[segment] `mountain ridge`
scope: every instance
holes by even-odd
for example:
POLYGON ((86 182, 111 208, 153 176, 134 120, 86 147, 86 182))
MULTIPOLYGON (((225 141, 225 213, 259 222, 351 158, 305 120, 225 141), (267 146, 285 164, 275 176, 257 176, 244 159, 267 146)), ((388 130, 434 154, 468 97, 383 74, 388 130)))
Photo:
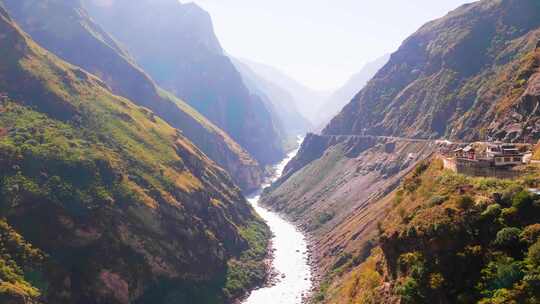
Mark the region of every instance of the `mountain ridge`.
POLYGON ((265 64, 259 63, 246 59, 240 59, 254 71, 255 73, 285 89, 291 94, 296 106, 302 115, 309 120, 312 125, 318 125, 317 116, 317 110, 324 101, 324 100, 329 93, 325 92, 319 92, 307 87, 278 69, 265 64))
POLYGON ((250 68, 247 64, 236 58, 231 59, 241 74, 246 86, 250 89, 252 93, 260 96, 277 120, 277 124, 280 128, 284 138, 288 141, 296 142, 296 137, 307 132, 311 128, 309 121, 300 114, 295 103, 291 93, 285 89, 258 74, 250 68))
POLYGON ((228 302, 264 280, 266 248, 269 232, 224 170, 220 168, 179 132, 149 110, 111 92, 102 80, 62 60, 39 46, 15 24, 4 9, 0 8, 0 92, 7 94, 0 106, 0 166, 5 169, 0 172, 0 224, 1 264, 10 266, 0 268, 0 299, 9 303, 112 303, 125 304, 133 302, 152 303, 169 299, 228 302), (159 289, 160 298, 145 299, 159 289), (28 252, 25 257, 17 252, 28 252))
POLYGON ((134 59, 108 34, 97 24, 95 24, 79 2, 60 1, 56 0, 43 3, 32 0, 15 1, 7 0, 6 6, 16 20, 37 42, 65 60, 79 66, 100 77, 111 87, 112 91, 152 110, 178 128, 210 157, 229 172, 235 181, 243 190, 248 191, 255 189, 262 183, 263 173, 257 162, 242 148, 224 132, 188 105, 171 94, 160 89, 148 75, 136 64, 134 59))
POLYGON ((134 2, 117 0, 104 7, 91 0, 82 1, 94 20, 95 20, 124 45, 137 61, 153 78, 162 87, 185 101, 226 132, 255 158, 263 166, 272 164, 282 158, 285 152, 270 113, 260 98, 250 93, 242 81, 241 75, 223 51, 214 32, 212 22, 208 13, 195 4, 182 4, 173 0, 167 0, 157 3, 145 1, 134 2))
POLYGON ((539 138, 534 121, 525 121, 527 114, 522 105, 526 102, 523 93, 536 84, 532 76, 535 62, 521 62, 527 55, 532 58, 538 39, 538 4, 534 1, 481 1, 460 7, 443 18, 428 23, 407 39, 391 57, 390 61, 324 130, 324 134, 359 134, 390 135, 429 138, 447 137, 451 139, 484 140, 489 138, 510 141, 534 140, 539 138), (514 95, 506 94, 512 90, 515 85, 514 95), (498 106, 506 103, 510 106, 502 108, 498 106), (503 84, 505 89, 496 89, 503 84))
POLYGON ((360 70, 360 71, 356 73, 340 88, 332 93, 332 94, 319 109, 319 121, 326 125, 329 121, 332 118, 340 112, 342 108, 350 102, 354 97, 381 68, 387 63, 390 58, 390 54, 385 55, 365 64, 360 70))

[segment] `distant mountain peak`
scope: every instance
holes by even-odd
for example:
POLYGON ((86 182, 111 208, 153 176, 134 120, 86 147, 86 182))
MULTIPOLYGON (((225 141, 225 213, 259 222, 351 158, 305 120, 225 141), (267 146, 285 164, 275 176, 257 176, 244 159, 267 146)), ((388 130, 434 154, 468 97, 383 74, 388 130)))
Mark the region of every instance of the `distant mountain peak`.
POLYGON ((156 3, 148 1, 115 0, 111 6, 104 8, 95 5, 93 0, 85 0, 84 2, 91 16, 124 45, 133 56, 138 64, 163 88, 184 100, 213 123, 226 132, 257 160, 264 165, 272 163, 284 156, 280 138, 268 110, 260 99, 252 95, 244 84, 240 75, 230 60, 224 53, 214 30, 210 15, 197 5, 190 3, 176 5, 171 9, 172 0, 156 3))

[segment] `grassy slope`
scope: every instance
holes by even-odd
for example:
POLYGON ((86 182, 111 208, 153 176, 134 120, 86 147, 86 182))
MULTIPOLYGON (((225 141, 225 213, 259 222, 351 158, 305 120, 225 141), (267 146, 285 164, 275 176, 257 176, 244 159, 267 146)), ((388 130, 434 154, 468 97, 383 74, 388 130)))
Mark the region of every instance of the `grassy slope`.
POLYGON ((396 303, 400 298, 403 303, 538 303, 540 294, 538 275, 540 270, 538 262, 540 199, 523 190, 529 187, 537 187, 540 180, 540 169, 532 166, 528 174, 516 181, 467 177, 443 170, 441 161, 434 160, 418 166, 401 185, 399 189, 385 198, 394 206, 379 226, 379 244, 365 262, 352 256, 341 267, 332 281, 326 285, 318 299, 326 303, 396 303))
POLYGON ((0 164, 3 169, 0 176, 0 195, 1 216, 30 243, 44 253, 46 271, 33 274, 41 279, 31 287, 21 279, 20 275, 30 276, 34 271, 25 272, 24 258, 10 263, 14 269, 13 286, 2 285, 2 294, 26 294, 34 298, 41 292, 48 302, 61 303, 85 302, 100 303, 122 303, 139 298, 144 302, 145 295, 159 289, 165 297, 173 290, 178 297, 211 298, 215 301, 224 301, 243 292, 247 286, 262 280, 263 245, 269 233, 223 170, 219 168, 181 134, 147 109, 136 106, 128 100, 111 94, 101 80, 61 60, 39 47, 19 30, 0 7, 0 92, 7 92, 13 101, 3 104, 0 111, 0 164), (247 273, 238 279, 238 268, 247 273))
POLYGON ((121 42, 160 86, 180 97, 228 134, 254 157, 262 165, 273 164, 284 156, 281 140, 269 112, 261 99, 257 96, 251 94, 244 84, 240 75, 228 57, 224 55, 218 40, 215 35, 209 14, 194 3, 181 4, 173 0, 162 1, 158 3, 150 1, 115 1, 105 9, 95 0, 85 0, 83 2, 90 15, 121 42))
POLYGON ((259 185, 261 181, 261 170, 257 162, 237 143, 224 132, 187 104, 173 95, 157 87, 153 81, 118 44, 115 40, 90 18, 80 4, 56 0, 40 1, 28 0, 18 1, 7 0, 7 6, 14 19, 41 45, 70 63, 77 65, 98 76, 110 87, 114 93, 125 97, 140 105, 152 110, 174 127, 179 129, 206 154, 229 172, 237 184, 244 190, 250 190, 259 185))

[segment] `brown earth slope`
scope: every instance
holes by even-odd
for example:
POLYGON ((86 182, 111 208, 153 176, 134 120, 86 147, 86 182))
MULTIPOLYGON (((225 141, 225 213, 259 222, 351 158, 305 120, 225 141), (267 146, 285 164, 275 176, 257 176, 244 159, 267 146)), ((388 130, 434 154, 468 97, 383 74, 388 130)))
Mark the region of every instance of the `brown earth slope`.
POLYGON ((385 207, 376 200, 393 190, 399 183, 401 178, 421 160, 431 155, 438 147, 432 142, 413 142, 404 140, 343 136, 322 136, 310 134, 305 139, 298 156, 289 163, 282 178, 265 193, 262 202, 273 209, 283 213, 299 224, 314 237, 317 253, 316 260, 324 270, 328 270, 340 257, 345 246, 353 246, 366 247, 376 228, 377 221, 385 214, 385 207), (355 224, 345 230, 335 228, 340 225, 346 226, 352 222, 355 224), (341 235, 345 231, 345 235, 341 235))
POLYGON ((539 65, 537 44, 540 39, 540 3, 535 0, 484 0, 460 7, 443 18, 428 23, 407 39, 391 57, 390 61, 324 130, 323 134, 369 134, 432 138, 444 137, 474 140, 492 138, 510 141, 523 140, 536 140, 540 138, 540 127, 538 123, 538 83, 537 70, 539 65))

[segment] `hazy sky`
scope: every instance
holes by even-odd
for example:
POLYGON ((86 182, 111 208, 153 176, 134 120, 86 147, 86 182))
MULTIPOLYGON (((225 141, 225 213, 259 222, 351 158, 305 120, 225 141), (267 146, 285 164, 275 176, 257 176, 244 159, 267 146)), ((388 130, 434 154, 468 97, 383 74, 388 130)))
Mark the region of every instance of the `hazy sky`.
POLYGON ((193 0, 212 14, 216 32, 225 50, 232 55, 268 64, 278 68, 299 81, 317 90, 329 90, 340 86, 366 62, 377 58, 386 53, 395 51, 404 39, 426 22, 443 15, 462 4, 474 0, 193 0))

